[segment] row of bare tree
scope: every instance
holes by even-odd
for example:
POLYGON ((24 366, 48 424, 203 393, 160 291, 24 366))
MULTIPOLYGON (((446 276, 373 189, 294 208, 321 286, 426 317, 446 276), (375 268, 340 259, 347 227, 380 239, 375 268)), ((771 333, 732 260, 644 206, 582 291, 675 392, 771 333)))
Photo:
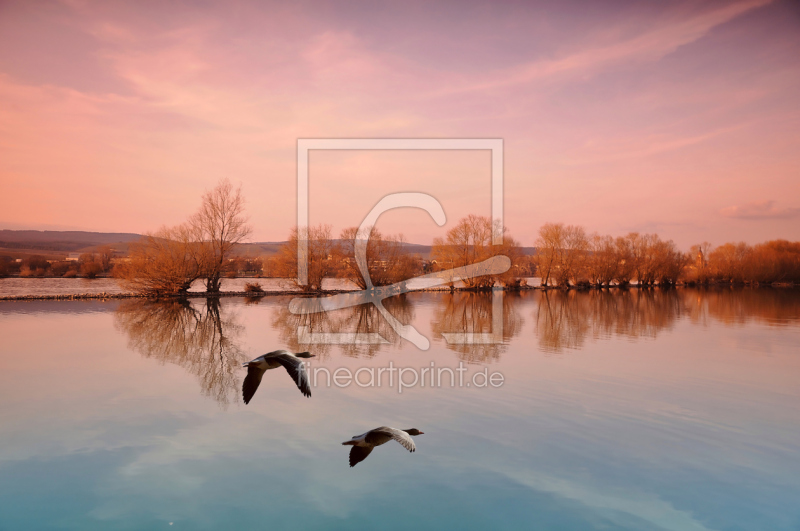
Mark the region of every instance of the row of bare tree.
MULTIPOLYGON (((671 240, 665 241, 655 234, 631 233, 621 238, 588 233, 580 226, 549 223, 540 228, 536 255, 525 256, 516 241, 504 232, 503 245, 492 246, 491 221, 486 217, 467 216, 443 238, 434 240, 431 262, 425 263, 420 257, 404 251, 401 236, 384 236, 376 229, 370 230, 367 248, 367 263, 373 285, 380 286, 398 282, 420 274, 444 270, 481 262, 493 256, 504 255, 511 259, 512 268, 500 275, 487 275, 464 281, 467 288, 481 289, 497 284, 509 287, 519 286, 525 277, 540 276, 544 286, 626 286, 635 281, 640 286, 673 285, 680 283, 755 283, 800 282, 800 243, 777 240, 755 245, 726 243, 714 249, 708 242, 693 246, 688 253, 681 252, 671 240)), ((332 240, 329 226, 317 226, 308 231, 309 290, 316 290, 324 277, 349 278, 363 289, 365 284, 354 259, 354 245, 359 236, 355 227, 342 231, 338 241, 332 240)), ((295 229, 279 255, 264 262, 269 276, 296 278, 297 233, 295 229)))
POLYGON ((464 218, 442 238, 436 238, 431 252, 432 260, 427 263, 418 255, 407 252, 402 235, 384 235, 376 227, 360 230, 355 227, 344 229, 337 240, 332 239, 330 225, 320 225, 301 230, 294 229, 271 266, 272 275, 290 279, 297 278, 298 253, 304 252, 309 284, 300 287, 309 291, 320 290, 323 279, 331 277, 349 279, 362 289, 368 288, 367 281, 359 268, 356 258, 356 250, 359 243, 365 246, 365 266, 372 286, 384 286, 403 281, 424 273, 433 273, 479 263, 498 255, 507 256, 511 261, 512 267, 504 273, 483 275, 462 281, 468 289, 484 289, 499 284, 509 287, 519 286, 521 277, 530 273, 518 244, 513 238, 505 234, 501 245, 492 245, 493 229, 505 233, 507 229, 493 226, 490 218, 471 215, 464 218), (307 242, 304 246, 299 244, 304 238, 307 242))
POLYGON ((497 283, 509 286, 519 282, 521 277, 538 274, 544 286, 592 285, 597 286, 628 285, 633 281, 642 286, 673 285, 679 282, 738 282, 745 283, 800 282, 800 243, 776 240, 754 246, 728 243, 714 249, 707 243, 693 247, 689 253, 682 253, 671 240, 662 240, 658 235, 633 233, 615 238, 606 235, 588 234, 583 227, 558 223, 547 223, 540 228, 536 254, 530 268, 515 239, 506 235, 502 246, 491 246, 491 225, 489 219, 469 215, 448 233, 446 238, 435 241, 432 255, 440 268, 455 267, 482 261, 491 256, 503 254, 510 257, 514 265, 506 274, 481 277, 466 282, 468 287, 490 286, 497 283))
POLYGON ((565 287, 572 285, 583 285, 607 286, 612 284, 627 285, 636 278, 638 285, 671 285, 677 283, 690 258, 677 249, 674 242, 661 240, 658 235, 633 233, 617 238, 595 234, 588 235, 583 227, 558 223, 547 223, 540 228, 537 244, 536 265, 544 286, 555 285, 565 287))
POLYGON ((226 271, 237 269, 269 268, 268 276, 298 279, 298 252, 307 265, 308 283, 299 287, 307 291, 320 291, 323 279, 332 277, 349 279, 362 289, 369 286, 386 286, 426 273, 436 273, 475 264, 490 264, 491 258, 501 255, 510 258, 510 268, 502 273, 486 270, 485 274, 463 280, 466 288, 479 290, 501 285, 507 288, 520 287, 528 276, 539 275, 543 286, 626 286, 635 280, 639 286, 673 285, 679 282, 800 282, 800 242, 772 241, 752 247, 745 244, 726 244, 712 250, 710 244, 695 245, 689 253, 680 252, 671 240, 662 240, 658 235, 633 233, 618 238, 588 233, 583 227, 549 222, 540 228, 535 257, 524 256, 518 242, 490 218, 470 215, 460 220, 444 237, 434 240, 430 263, 409 252, 401 235, 384 235, 375 227, 360 230, 354 227, 343 230, 337 239, 333 239, 329 224, 292 230, 288 240, 268 263, 235 259, 232 251, 252 232, 244 213, 244 200, 240 190, 224 179, 217 187, 203 196, 200 208, 187 222, 175 227, 165 227, 130 247, 129 258, 116 266, 113 273, 134 291, 155 295, 184 294, 195 280, 204 279, 208 293, 219 292, 221 280, 226 271), (358 247, 364 248, 363 273, 356 258, 358 247), (502 236, 502 244, 492 245, 497 236, 502 236))
POLYGON ((689 282, 707 283, 712 282, 741 283, 800 283, 800 242, 791 242, 784 240, 774 240, 752 246, 745 243, 727 243, 713 249, 707 242, 693 247, 690 253, 694 259, 685 272, 685 279, 689 282))
POLYGON ((728 243, 714 248, 707 242, 692 247, 688 254, 681 252, 671 240, 665 241, 655 234, 630 233, 626 236, 614 238, 595 233, 588 235, 583 227, 549 222, 540 228, 535 261, 543 286, 591 285, 600 287, 614 284, 624 286, 634 281, 643 286, 662 285, 674 285, 679 282, 694 283, 751 283, 800 282, 800 242, 777 240, 751 246, 745 243, 728 243))

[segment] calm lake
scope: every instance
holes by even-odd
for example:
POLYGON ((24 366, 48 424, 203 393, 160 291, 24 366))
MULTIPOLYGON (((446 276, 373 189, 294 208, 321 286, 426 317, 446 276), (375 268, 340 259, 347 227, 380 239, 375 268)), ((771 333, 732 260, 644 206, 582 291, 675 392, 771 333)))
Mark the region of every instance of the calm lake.
POLYGON ((385 311, 429 340, 428 351, 401 337, 374 306, 360 306, 298 317, 288 310, 291 297, 223 298, 221 302, 71 301, 0 301, 0 530, 79 529, 347 529, 770 530, 800 530, 800 293, 795 290, 680 290, 611 292, 413 293, 384 300, 385 311), (242 402, 243 362, 279 348, 313 353, 308 372, 320 376, 306 399, 283 367, 267 371, 249 405, 242 402), (383 425, 421 430, 413 454, 392 440, 351 469, 344 440, 383 425), (407 369, 403 385, 374 382, 369 375, 391 366, 407 369), (358 382, 340 387, 323 376, 338 370, 358 376, 358 382), (448 376, 462 364, 463 385, 448 376), (437 383, 429 376, 441 368, 451 370, 437 383))

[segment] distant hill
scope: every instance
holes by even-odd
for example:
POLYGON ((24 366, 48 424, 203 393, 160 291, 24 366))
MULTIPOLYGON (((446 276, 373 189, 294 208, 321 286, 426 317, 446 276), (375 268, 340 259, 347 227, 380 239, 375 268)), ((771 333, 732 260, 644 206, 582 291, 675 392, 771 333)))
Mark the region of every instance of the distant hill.
MULTIPOLYGON (((128 244, 141 238, 141 234, 129 233, 110 233, 75 231, 4 230, 0 231, 0 249, 7 251, 18 251, 28 253, 39 251, 59 253, 82 252, 91 252, 96 246, 109 245, 123 253, 127 252, 128 244)), ((248 256, 271 256, 277 254, 281 246, 287 242, 257 242, 240 244, 236 249, 236 254, 248 256)), ((430 259, 431 246, 411 243, 403 243, 407 252, 420 255, 424 259, 430 259)), ((524 255, 533 255, 536 251, 536 247, 522 247, 524 255)))
POLYGON ((424 245, 409 243, 404 243, 404 247, 407 253, 420 255, 424 259, 430 259, 430 256, 432 247, 429 245, 424 245))
POLYGON ((74 231, 47 231, 25 230, 0 230, 0 248, 11 250, 15 249, 69 252, 76 252, 100 245, 110 245, 135 241, 139 239, 142 235, 131 233, 109 233, 74 231))
POLYGON ((255 242, 253 243, 245 243, 238 246, 236 250, 237 254, 242 255, 255 256, 253 255, 262 256, 271 256, 277 254, 281 246, 287 242, 255 242))

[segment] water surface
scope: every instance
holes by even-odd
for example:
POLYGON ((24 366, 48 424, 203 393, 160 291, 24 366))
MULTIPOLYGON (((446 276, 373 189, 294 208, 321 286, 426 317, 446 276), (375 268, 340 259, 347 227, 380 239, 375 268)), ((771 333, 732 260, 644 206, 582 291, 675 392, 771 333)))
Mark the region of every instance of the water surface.
POLYGON ((326 315, 296 316, 288 312, 289 297, 156 304, 138 300, 0 302, 0 529, 159 529, 283 528, 304 529, 470 529, 795 530, 800 528, 800 299, 796 292, 771 290, 710 291, 688 290, 501 294, 502 320, 497 321, 492 294, 414 293, 384 301, 388 311, 432 340, 426 352, 399 338, 375 310, 360 306, 326 315), (267 372, 250 405, 241 403, 242 362, 278 347, 315 352, 312 369, 407 367, 466 367, 468 377, 485 369, 504 374, 502 387, 373 387, 317 385, 306 399, 282 369, 267 372), (351 470, 342 440, 380 425, 422 429, 413 455, 394 442, 379 448, 351 470), (316 333, 378 333, 388 342, 379 344, 309 345, 297 341, 301 325, 316 333), (500 337, 498 344, 447 344, 442 333, 476 332, 500 337))

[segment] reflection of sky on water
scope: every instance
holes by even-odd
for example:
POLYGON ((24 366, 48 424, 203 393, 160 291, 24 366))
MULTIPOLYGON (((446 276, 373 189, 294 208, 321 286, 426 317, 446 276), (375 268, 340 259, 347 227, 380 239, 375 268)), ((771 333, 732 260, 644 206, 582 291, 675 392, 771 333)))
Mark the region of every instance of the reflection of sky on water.
MULTIPOLYGON (((239 526, 301 529, 409 528, 669 529, 795 529, 800 523, 800 463, 800 391, 798 387, 800 330, 791 301, 783 313, 770 301, 750 305, 769 308, 767 317, 741 318, 741 305, 729 300, 721 304, 739 318, 719 318, 706 298, 699 309, 684 299, 677 314, 658 333, 635 338, 621 334, 587 335, 580 347, 556 350, 544 344, 535 323, 541 303, 537 296, 510 301, 523 322, 502 351, 484 361, 507 377, 502 389, 406 389, 400 397, 395 389, 315 388, 311 399, 303 398, 286 375, 268 373, 252 403, 224 408, 200 390, 203 380, 179 364, 130 350, 130 337, 117 326, 119 302, 0 303, 0 420, 0 529, 64 528, 101 529, 181 528, 215 529, 239 526), (349 469, 344 439, 382 424, 423 429, 414 455, 397 445, 387 445, 356 469, 349 469)), ((456 365, 464 353, 447 347, 430 329, 447 307, 440 294, 410 294, 415 326, 434 340, 429 352, 394 345, 360 356, 334 348, 318 364, 330 367, 386 366, 390 360, 402 366, 456 365)), ((223 300, 221 314, 243 328, 238 346, 248 359, 275 345, 282 331, 276 317, 283 300, 264 299, 258 304, 223 300)), ((598 320, 599 316, 569 307, 569 314, 584 312, 578 322, 598 320)))

